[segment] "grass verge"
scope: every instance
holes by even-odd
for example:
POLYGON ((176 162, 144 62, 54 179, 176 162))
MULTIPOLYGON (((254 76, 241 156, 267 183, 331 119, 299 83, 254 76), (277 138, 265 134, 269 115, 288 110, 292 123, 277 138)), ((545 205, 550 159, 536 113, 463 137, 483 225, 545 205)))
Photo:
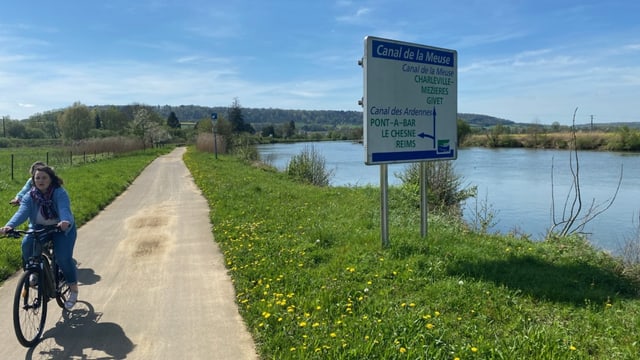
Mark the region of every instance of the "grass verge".
POLYGON ((381 248, 378 188, 321 188, 292 182, 283 174, 267 168, 249 165, 235 158, 190 151, 185 156, 186 163, 210 205, 215 237, 223 252, 236 289, 240 312, 257 343, 262 359, 636 359, 639 353, 640 305, 637 285, 621 275, 621 264, 576 238, 539 243, 513 237, 472 233, 461 224, 430 214, 428 239, 419 237, 419 210, 405 208, 395 189, 391 189, 390 248, 381 248))

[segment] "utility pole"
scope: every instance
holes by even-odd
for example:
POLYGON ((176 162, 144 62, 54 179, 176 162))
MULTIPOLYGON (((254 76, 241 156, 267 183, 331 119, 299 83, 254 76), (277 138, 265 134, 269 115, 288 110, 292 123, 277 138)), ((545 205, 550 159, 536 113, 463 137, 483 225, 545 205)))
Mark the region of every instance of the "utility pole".
POLYGON ((593 123, 594 115, 590 115, 591 121, 591 132, 593 132, 593 123))

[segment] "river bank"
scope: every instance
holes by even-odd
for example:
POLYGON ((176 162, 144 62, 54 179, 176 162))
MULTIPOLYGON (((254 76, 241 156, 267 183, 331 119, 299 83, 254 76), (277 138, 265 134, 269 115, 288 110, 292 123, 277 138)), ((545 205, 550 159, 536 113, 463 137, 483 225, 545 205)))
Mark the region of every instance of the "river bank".
POLYGON ((566 150, 574 149, 574 142, 576 150, 590 150, 624 152, 640 152, 640 131, 623 127, 613 131, 582 131, 574 133, 568 132, 556 132, 548 133, 541 131, 532 131, 525 133, 512 134, 503 129, 491 130, 483 134, 470 134, 462 137, 461 141, 463 148, 474 147, 501 148, 557 149, 566 150))

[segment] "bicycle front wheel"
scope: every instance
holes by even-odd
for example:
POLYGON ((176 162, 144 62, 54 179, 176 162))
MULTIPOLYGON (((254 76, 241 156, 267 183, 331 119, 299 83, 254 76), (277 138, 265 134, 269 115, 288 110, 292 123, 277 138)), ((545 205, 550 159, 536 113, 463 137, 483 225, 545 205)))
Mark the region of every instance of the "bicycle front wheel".
POLYGON ((47 306, 43 285, 44 278, 39 276, 40 275, 37 271, 27 270, 21 276, 17 285, 14 299, 13 310, 13 321, 15 333, 18 340, 24 347, 32 347, 36 345, 42 335, 45 324, 47 312, 47 306), (32 275, 36 276, 37 281, 35 284, 31 284, 32 275))
POLYGON ((68 297, 71 290, 64 277, 64 275, 58 266, 54 264, 54 270, 57 274, 56 279, 57 277, 56 284, 56 301, 60 308, 65 309, 65 303, 68 297))

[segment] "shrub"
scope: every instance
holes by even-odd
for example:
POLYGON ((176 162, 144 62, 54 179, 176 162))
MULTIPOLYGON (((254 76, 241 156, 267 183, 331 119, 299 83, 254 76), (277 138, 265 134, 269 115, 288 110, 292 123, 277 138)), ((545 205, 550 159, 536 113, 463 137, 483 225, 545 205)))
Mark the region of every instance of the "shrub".
MULTIPOLYGON (((437 211, 444 212, 461 216, 461 205, 467 199, 476 196, 477 186, 465 187, 462 186, 462 177, 456 174, 451 161, 430 161, 425 163, 426 167, 428 201, 431 207, 437 211)), ((412 202, 415 206, 419 206, 420 196, 420 163, 412 163, 403 173, 395 174, 403 181, 402 190, 405 192, 413 199, 412 202)))
POLYGON ((297 180, 318 186, 328 186, 333 175, 334 171, 326 169, 326 162, 323 156, 312 146, 307 146, 298 154, 293 156, 287 166, 286 173, 291 177, 297 180))
POLYGON ((255 139, 247 133, 241 133, 233 137, 233 145, 230 150, 233 154, 246 161, 252 162, 258 160, 259 160, 259 153, 255 145, 255 139))
POLYGON ((222 136, 216 133, 216 138, 214 142, 213 134, 209 133, 201 133, 197 135, 196 143, 196 147, 198 151, 207 152, 216 152, 220 154, 223 154, 227 153, 226 148, 226 142, 222 136))

